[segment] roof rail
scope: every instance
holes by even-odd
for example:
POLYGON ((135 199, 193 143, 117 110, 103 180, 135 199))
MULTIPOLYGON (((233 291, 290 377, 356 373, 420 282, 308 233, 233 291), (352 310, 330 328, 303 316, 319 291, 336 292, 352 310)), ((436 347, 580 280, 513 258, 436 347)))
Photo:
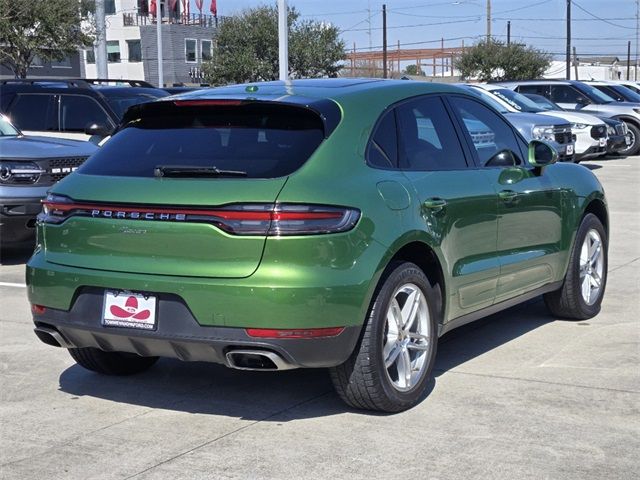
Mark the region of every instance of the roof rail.
POLYGON ((36 79, 4 79, 0 80, 0 84, 4 85, 11 84, 29 84, 34 85, 42 83, 52 83, 65 84, 69 87, 90 88, 90 84, 82 79, 72 79, 50 78, 38 78, 36 79))
POLYGON ((78 79, 92 85, 109 84, 115 84, 117 85, 126 84, 132 87, 157 88, 150 83, 143 80, 117 79, 106 79, 94 78, 88 79, 78 79))

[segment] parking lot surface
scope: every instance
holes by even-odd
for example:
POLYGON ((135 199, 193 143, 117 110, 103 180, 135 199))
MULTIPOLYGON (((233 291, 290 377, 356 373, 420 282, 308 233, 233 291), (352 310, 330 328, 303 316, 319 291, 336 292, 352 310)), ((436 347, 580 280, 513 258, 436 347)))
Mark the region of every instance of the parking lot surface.
POLYGON ((398 415, 379 415, 349 409, 336 397, 325 370, 299 370, 269 373, 233 371, 222 366, 165 359, 143 374, 121 378, 103 377, 76 366, 66 352, 40 343, 34 335, 24 284, 24 263, 29 254, 19 252, 3 257, 0 274, 0 479, 70 478, 139 479, 372 479, 377 478, 456 479, 465 478, 640 479, 640 182, 640 157, 584 162, 601 180, 607 192, 611 222, 609 277, 602 312, 591 320, 579 322, 558 321, 548 314, 540 298, 454 331, 441 339, 431 392, 419 406, 398 415))

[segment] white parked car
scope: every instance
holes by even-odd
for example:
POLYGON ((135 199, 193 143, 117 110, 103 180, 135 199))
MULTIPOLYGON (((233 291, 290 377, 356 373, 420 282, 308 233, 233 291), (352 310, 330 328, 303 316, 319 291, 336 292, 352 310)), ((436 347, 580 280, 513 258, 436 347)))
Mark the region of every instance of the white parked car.
POLYGON ((593 115, 563 110, 544 110, 529 98, 503 86, 491 84, 477 84, 476 86, 490 92, 501 103, 511 111, 533 113, 561 118, 571 123, 572 127, 572 132, 575 136, 575 161, 578 162, 585 159, 597 157, 606 153, 607 149, 607 127, 603 120, 593 115))

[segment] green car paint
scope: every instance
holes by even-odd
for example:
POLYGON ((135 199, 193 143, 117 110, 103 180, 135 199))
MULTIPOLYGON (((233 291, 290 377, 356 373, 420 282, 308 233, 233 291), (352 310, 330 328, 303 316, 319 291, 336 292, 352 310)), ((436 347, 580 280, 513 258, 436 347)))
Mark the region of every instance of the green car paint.
POLYGON ((457 87, 416 82, 355 82, 335 87, 328 81, 259 84, 249 95, 245 85, 184 94, 181 98, 228 98, 267 102, 286 102, 289 96, 331 100, 337 104, 342 116, 336 128, 301 167, 286 177, 266 179, 244 178, 150 178, 94 176, 76 172, 55 186, 51 192, 81 202, 208 207, 240 202, 329 205, 356 208, 361 213, 358 223, 349 231, 324 235, 267 237, 231 235, 212 225, 113 220, 101 218, 72 218, 58 225, 39 223, 39 244, 26 269, 29 302, 56 310, 69 311, 83 287, 173 294, 181 298, 200 326, 250 328, 312 328, 363 325, 383 271, 397 255, 411 248, 428 256, 432 251, 443 278, 443 303, 440 321, 443 325, 564 279, 576 230, 586 210, 606 212, 605 194, 594 176, 582 166, 556 163, 539 170, 528 165, 505 168, 481 168, 472 165, 461 171, 404 171, 373 168, 365 163, 366 148, 378 118, 395 103, 422 95, 465 95, 457 87), (444 210, 434 199, 447 202, 444 210))

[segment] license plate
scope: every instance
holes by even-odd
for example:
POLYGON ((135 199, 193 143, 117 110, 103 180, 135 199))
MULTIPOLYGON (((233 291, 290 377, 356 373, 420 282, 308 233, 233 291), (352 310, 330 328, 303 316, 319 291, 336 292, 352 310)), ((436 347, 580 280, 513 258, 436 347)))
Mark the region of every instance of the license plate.
POLYGON ((112 291, 105 291, 102 323, 104 326, 130 328, 148 330, 155 330, 156 326, 156 297, 127 291, 112 291))
POLYGON ((599 146, 602 147, 606 146, 606 138, 600 138, 599 141, 599 146))
POLYGON ((566 154, 569 155, 573 155, 574 153, 574 146, 572 145, 567 145, 566 148, 566 154))

